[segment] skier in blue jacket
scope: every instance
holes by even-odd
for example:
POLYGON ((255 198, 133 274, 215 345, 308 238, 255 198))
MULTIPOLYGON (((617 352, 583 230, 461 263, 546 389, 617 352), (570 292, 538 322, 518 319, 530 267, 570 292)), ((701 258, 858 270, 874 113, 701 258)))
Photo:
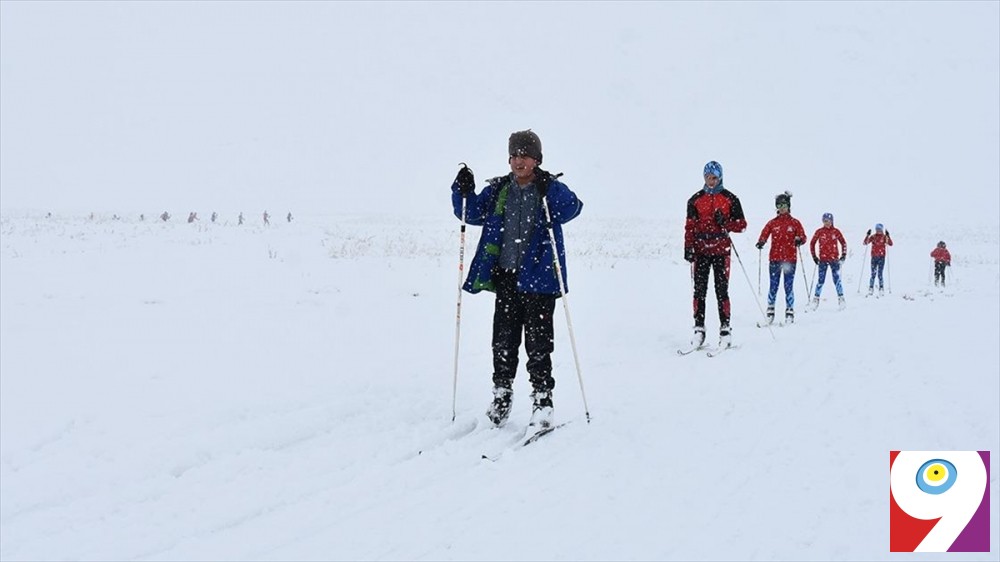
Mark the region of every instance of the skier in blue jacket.
POLYGON ((527 369, 532 386, 533 410, 530 425, 551 427, 553 414, 552 391, 555 385, 550 355, 554 348, 553 314, 556 300, 561 294, 553 259, 550 232, 554 235, 564 283, 568 290, 562 225, 580 214, 583 204, 572 191, 555 176, 539 167, 542 161, 541 140, 533 131, 514 132, 509 139, 509 162, 511 173, 491 179, 479 194, 475 194, 475 179, 468 166, 461 169, 452 185, 452 199, 455 216, 462 219, 463 205, 466 221, 471 225, 483 226, 483 230, 463 288, 472 294, 485 290, 496 293, 492 340, 494 399, 486 414, 495 425, 502 425, 509 416, 512 400, 512 386, 518 363, 518 352, 523 332, 527 357, 527 369), (549 225, 543 206, 544 199, 552 217, 549 225))

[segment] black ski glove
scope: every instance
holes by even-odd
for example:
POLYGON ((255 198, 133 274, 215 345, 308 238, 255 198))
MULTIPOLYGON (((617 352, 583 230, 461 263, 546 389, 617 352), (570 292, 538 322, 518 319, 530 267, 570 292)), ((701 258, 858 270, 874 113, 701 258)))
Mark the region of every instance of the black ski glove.
POLYGON ((795 246, 798 247, 804 244, 805 240, 800 237, 795 237, 794 242, 795 246))
POLYGON ((871 236, 872 232, 871 228, 870 230, 869 228, 866 234, 866 236, 871 236))
POLYGON ((534 183, 539 194, 542 198, 546 197, 549 186, 553 178, 552 174, 546 171, 536 167, 535 172, 535 179, 534 183))
POLYGON ((762 241, 755 244, 756 248, 760 250, 761 249, 764 247, 765 243, 765 242, 762 241))
POLYGON ((820 262, 820 261, 818 257, 814 256, 813 257, 814 262, 817 266, 820 262))
POLYGON ((474 193, 475 189, 475 179, 472 171, 468 166, 463 164, 456 177, 455 182, 457 184, 459 192, 464 198, 474 193))
POLYGON ((886 229, 885 234, 886 238, 890 238, 889 232, 886 229))
POLYGON ((717 225, 725 229, 727 223, 726 218, 719 209, 716 209, 714 213, 714 220, 717 225))
POLYGON ((695 256, 693 248, 686 247, 684 251, 684 259, 689 262, 693 262, 695 258, 695 256))
POLYGON ((845 253, 840 256, 840 260, 838 260, 842 263, 846 261, 846 257, 847 257, 846 253, 845 253))

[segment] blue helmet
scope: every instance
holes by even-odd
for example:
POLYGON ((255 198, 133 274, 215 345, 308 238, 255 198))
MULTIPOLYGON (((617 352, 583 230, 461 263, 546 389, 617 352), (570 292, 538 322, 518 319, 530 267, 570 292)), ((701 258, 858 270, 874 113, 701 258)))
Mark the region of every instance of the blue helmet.
POLYGON ((829 220, 832 224, 834 220, 833 214, 828 212, 827 212, 822 215, 822 220, 825 221, 829 220))
POLYGON ((877 223, 875 226, 875 230, 878 231, 883 231, 884 229, 884 227, 882 223, 877 223))
POLYGON ((709 161, 705 166, 703 172, 703 176, 712 175, 718 177, 721 181, 723 177, 723 170, 721 165, 716 161, 709 161))

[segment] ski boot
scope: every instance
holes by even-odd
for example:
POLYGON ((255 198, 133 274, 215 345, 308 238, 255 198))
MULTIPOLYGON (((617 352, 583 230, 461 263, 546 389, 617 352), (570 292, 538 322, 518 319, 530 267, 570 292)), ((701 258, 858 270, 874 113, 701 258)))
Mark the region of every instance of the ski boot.
POLYGON ((869 297, 873 296, 874 290, 872 286, 870 286, 868 290, 867 297, 869 297))
POLYGON ((493 390, 494 397, 493 401, 486 414, 491 421, 497 426, 503 425, 509 417, 512 401, 512 389, 500 386, 495 386, 493 390))
POLYGON ((878 298, 882 298, 884 295, 884 291, 882 287, 880 287, 879 290, 878 294, 878 298))
POLYGON ((785 324, 790 324, 794 323, 794 310, 791 308, 787 308, 785 312, 785 324))
POLYGON ((811 310, 813 311, 817 310, 820 303, 820 299, 818 296, 814 296, 811 302, 811 310))
POLYGON ((730 347, 732 343, 731 336, 731 330, 729 324, 723 324, 720 329, 719 349, 721 349, 730 347))
POLYGON ((844 310, 842 309, 846 308, 846 303, 845 299, 843 295, 839 295, 838 298, 838 305, 839 309, 844 310))
POLYGON ((541 429, 546 429, 552 426, 553 422, 553 405, 551 391, 539 391, 537 390, 532 393, 533 405, 532 415, 529 422, 529 426, 541 429))
POLYGON ((705 328, 702 326, 695 326, 693 336, 691 342, 692 347, 699 348, 703 346, 706 338, 705 332, 705 328))
POLYGON ((772 324, 774 320, 775 314, 775 309, 774 305, 770 305, 767 307, 766 314, 767 324, 772 324))

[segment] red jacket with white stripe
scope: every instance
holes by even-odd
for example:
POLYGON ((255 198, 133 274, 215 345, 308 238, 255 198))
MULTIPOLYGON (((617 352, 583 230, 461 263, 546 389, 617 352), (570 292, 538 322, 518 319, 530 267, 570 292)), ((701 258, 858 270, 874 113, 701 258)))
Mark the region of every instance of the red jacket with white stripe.
POLYGON ((866 236, 863 243, 865 245, 872 244, 871 253, 871 257, 882 257, 886 255, 886 247, 894 245, 891 238, 886 234, 876 232, 875 234, 867 235, 866 236))
POLYGON ((824 226, 816 230, 810 242, 810 251, 814 260, 818 259, 823 262, 832 262, 846 257, 846 241, 842 233, 836 227, 832 226, 824 226), (817 255, 817 245, 819 250, 817 255), (838 242, 840 247, 838 250, 838 242))
POLYGON ((769 256, 769 261, 797 262, 795 239, 797 238, 805 243, 807 237, 802 224, 788 213, 778 215, 767 223, 762 230, 758 241, 761 245, 771 238, 771 246, 769 256))

